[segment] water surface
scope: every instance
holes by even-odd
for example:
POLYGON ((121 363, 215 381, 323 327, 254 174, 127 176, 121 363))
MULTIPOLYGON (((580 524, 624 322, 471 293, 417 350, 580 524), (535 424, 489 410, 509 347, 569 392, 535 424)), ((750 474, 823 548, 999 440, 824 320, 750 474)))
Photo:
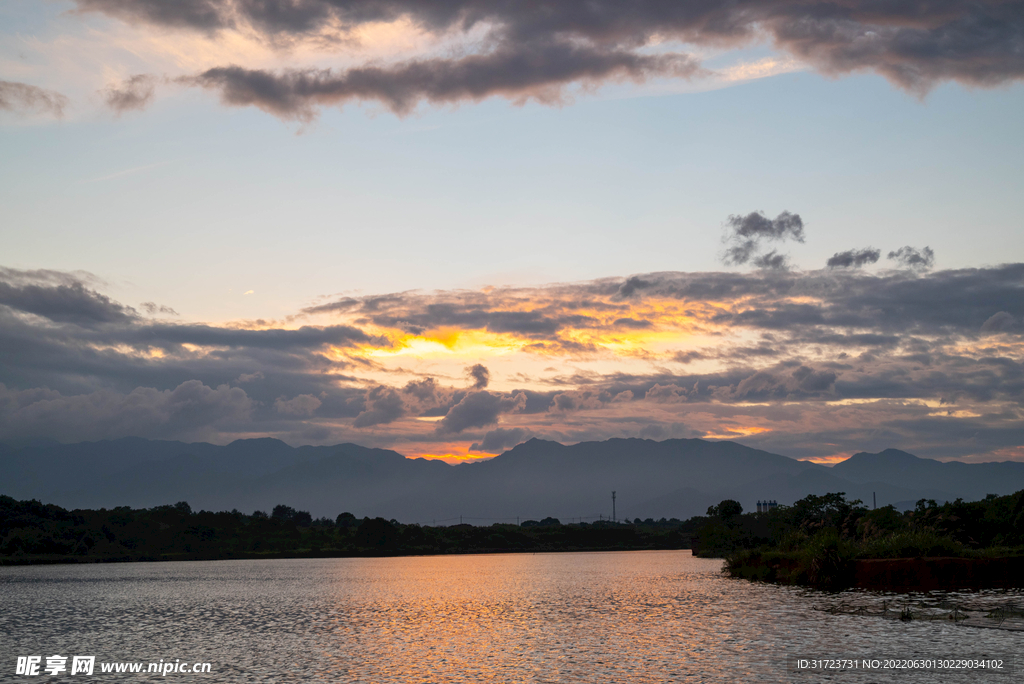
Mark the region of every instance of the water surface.
MULTIPOLYGON (((0 681, 47 681, 48 677, 14 677, 17 655, 96 655, 97 662, 178 660, 212 663, 212 674, 62 676, 53 681, 375 682, 578 682, 597 683, 685 681, 937 681, 935 675, 791 674, 785 668, 786 655, 845 655, 944 656, 958 654, 1022 654, 1024 633, 965 627, 943 622, 908 622, 825 612, 821 607, 853 597, 869 603, 886 597, 866 593, 837 595, 722 578, 720 561, 693 558, 689 551, 523 554, 357 559, 236 561, 0 567, 0 681)), ((941 682, 1011 681, 1010 676, 942 675, 941 682)), ((1020 594, 987 593, 962 596, 973 601, 1004 601, 1020 594)))

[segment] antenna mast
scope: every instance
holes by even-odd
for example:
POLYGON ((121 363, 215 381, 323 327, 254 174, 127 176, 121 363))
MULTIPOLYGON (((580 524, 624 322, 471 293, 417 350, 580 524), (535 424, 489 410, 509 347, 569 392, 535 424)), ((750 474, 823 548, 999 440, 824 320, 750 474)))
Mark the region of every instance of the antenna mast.
POLYGON ((613 514, 612 519, 613 522, 616 522, 616 492, 612 491, 613 514))

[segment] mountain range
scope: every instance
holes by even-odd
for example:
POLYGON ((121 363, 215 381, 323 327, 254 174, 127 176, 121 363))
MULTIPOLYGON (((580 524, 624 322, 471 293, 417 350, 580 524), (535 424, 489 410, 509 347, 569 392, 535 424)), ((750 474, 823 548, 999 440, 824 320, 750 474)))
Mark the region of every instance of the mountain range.
POLYGON ((435 460, 407 458, 396 452, 350 444, 292 447, 276 439, 239 440, 224 446, 128 438, 116 440, 60 445, 0 446, 0 494, 76 508, 149 507, 186 500, 195 510, 270 510, 278 503, 332 518, 340 512, 429 524, 462 520, 476 524, 554 516, 564 521, 612 516, 611 491, 615 490, 617 518, 688 518, 727 498, 738 500, 748 512, 763 498, 787 505, 807 495, 841 491, 866 503, 910 508, 918 499, 977 500, 989 494, 1007 494, 1024 489, 1024 462, 975 463, 939 462, 890 448, 877 454, 859 453, 831 468, 725 441, 616 439, 567 445, 533 438, 490 460, 454 465, 435 460))

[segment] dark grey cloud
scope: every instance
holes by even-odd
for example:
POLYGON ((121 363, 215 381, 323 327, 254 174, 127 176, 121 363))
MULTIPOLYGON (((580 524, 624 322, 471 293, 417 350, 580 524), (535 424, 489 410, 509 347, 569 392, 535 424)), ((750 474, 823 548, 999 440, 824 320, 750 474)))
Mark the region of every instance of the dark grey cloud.
MULTIPOLYGON (((208 31, 236 26, 235 7, 244 12, 246 3, 237 3, 231 0, 75 0, 76 5, 83 11, 101 12, 132 23, 139 22, 166 27, 198 29, 208 31)), ((271 1, 267 4, 269 8, 286 3, 271 1)), ((261 3, 251 3, 257 6, 261 3)))
POLYGON ((880 259, 881 251, 870 247, 859 250, 853 249, 842 252, 838 252, 828 259, 826 264, 827 268, 858 268, 868 264, 874 264, 880 259))
POLYGON ((808 61, 825 73, 840 74, 867 69, 877 72, 904 89, 923 95, 940 82, 950 80, 973 86, 991 86, 1022 78, 1024 74, 1024 52, 1020 48, 1024 30, 1024 5, 1016 1, 946 1, 930 4, 908 1, 885 3, 869 0, 855 3, 810 3, 804 16, 795 18, 796 2, 788 8, 791 18, 772 22, 772 31, 779 46, 808 61))
POLYGON ((508 429, 498 428, 486 433, 481 443, 473 443, 470 447, 470 452, 477 452, 500 453, 533 437, 533 432, 524 428, 514 428, 508 429))
POLYGON ((399 392, 394 389, 383 386, 373 387, 367 394, 366 401, 366 409, 357 416, 353 424, 356 429, 394 422, 405 414, 405 407, 399 392))
POLYGON ((790 269, 790 262, 787 255, 779 254, 775 249, 752 259, 752 264, 756 267, 763 270, 778 271, 784 271, 790 269))
POLYGON ((639 55, 638 50, 661 37, 694 44, 744 46, 769 37, 777 47, 809 63, 825 74, 838 75, 869 69, 914 93, 925 93, 938 83, 951 80, 974 86, 993 86, 1024 77, 1024 52, 1020 49, 1024 27, 1024 5, 1016 0, 944 0, 925 4, 912 0, 845 0, 740 0, 735 2, 656 0, 594 0, 584 3, 544 0, 191 0, 176 2, 157 0, 74 0, 81 11, 99 11, 126 21, 210 32, 234 26, 262 32, 271 41, 332 34, 340 41, 361 24, 407 17, 418 27, 434 34, 465 33, 483 26, 489 32, 488 40, 503 47, 540 40, 570 45, 587 44, 604 53, 623 51, 639 55))
POLYGON ((578 44, 576 43, 506 44, 490 52, 451 59, 437 58, 406 62, 389 66, 363 66, 340 72, 329 70, 292 70, 277 73, 234 66, 213 68, 193 77, 181 79, 181 83, 216 90, 225 104, 236 106, 254 106, 283 119, 312 120, 320 106, 341 106, 350 101, 378 101, 397 115, 410 112, 420 100, 440 104, 476 101, 498 94, 520 103, 530 99, 554 104, 562 99, 562 86, 577 82, 595 82, 618 78, 641 80, 654 76, 690 77, 699 72, 699 64, 687 55, 671 54, 649 55, 617 50, 600 50, 578 44))
POLYGON ((618 295, 623 298, 627 298, 632 297, 636 292, 651 286, 652 284, 636 276, 632 276, 623 282, 618 291, 618 295))
POLYGON ((138 74, 129 77, 119 84, 110 86, 101 92, 108 107, 118 114, 130 111, 144 109, 152 102, 155 91, 156 78, 147 74, 138 74))
POLYGON ((920 250, 910 246, 905 246, 893 251, 888 252, 887 258, 895 261, 904 267, 919 270, 928 270, 933 266, 935 257, 932 249, 927 246, 920 250))
POLYGON ((429 377, 422 380, 415 381, 411 381, 403 388, 403 392, 412 396, 422 402, 435 402, 439 392, 441 391, 439 385, 433 377, 429 377))
POLYGON ((490 373, 488 369, 480 363, 467 368, 467 373, 473 381, 473 389, 478 390, 484 389, 488 386, 490 378, 490 373))
POLYGON ((521 411, 526 405, 526 395, 520 392, 507 395, 485 391, 479 391, 468 394, 457 404, 451 408, 437 426, 436 432, 441 435, 459 433, 466 429, 476 427, 483 427, 496 423, 500 414, 521 411))
POLYGON ((743 240, 750 239, 759 240, 763 239, 772 241, 792 239, 798 242, 803 242, 805 238, 803 221, 799 215, 784 210, 774 219, 770 219, 761 212, 752 212, 746 215, 730 215, 725 224, 730 228, 730 236, 743 240))
POLYGON ((689 392, 686 388, 675 384, 665 384, 655 383, 644 395, 644 400, 653 401, 659 403, 678 403, 687 401, 689 392))
POLYGON ((322 401, 317 397, 310 394, 304 394, 288 399, 280 396, 274 403, 275 410, 280 413, 292 416, 311 416, 322 405, 322 401))
MULTIPOLYGON (((83 284, 90 276, 46 271, 20 271, 0 268, 0 346, 4 351, 0 369, 0 381, 13 388, 49 387, 66 395, 89 395, 102 386, 126 396, 138 388, 156 388, 159 392, 198 379, 210 388, 246 382, 254 403, 253 417, 297 415, 273 411, 279 398, 309 395, 324 403, 316 415, 328 417, 354 417, 363 409, 363 389, 337 387, 347 377, 338 371, 354 364, 338 352, 361 344, 386 345, 387 341, 350 326, 307 326, 297 329, 238 329, 186 323, 176 324, 151 321, 83 284)), ((156 313, 173 313, 172 309, 145 302, 142 309, 156 313)))
POLYGON ((616 319, 613 324, 618 327, 622 327, 632 329, 647 329, 652 327, 654 325, 649 321, 633 318, 627 317, 616 319))
POLYGON ((136 316, 135 311, 129 307, 123 306, 77 282, 53 285, 22 284, 0 281, 0 305, 20 311, 45 317, 56 322, 68 322, 84 325, 132 321, 136 316))
POLYGON ((69 104, 68 98, 54 91, 23 83, 0 80, 0 109, 21 114, 32 113, 40 113, 47 114, 60 118, 69 104))
POLYGON ((798 215, 783 210, 775 219, 770 219, 762 212, 752 212, 746 215, 730 215, 725 223, 726 231, 722 241, 728 245, 722 257, 723 263, 730 265, 742 265, 751 263, 759 269, 780 271, 789 269, 788 257, 779 253, 775 250, 763 251, 765 243, 779 242, 791 239, 801 243, 805 239, 803 219, 798 215))
POLYGON ((194 345, 260 349, 289 350, 316 350, 326 346, 349 347, 364 344, 387 346, 388 342, 384 338, 370 335, 358 328, 343 325, 325 326, 303 326, 297 329, 270 328, 265 329, 232 328, 197 324, 150 323, 137 325, 121 333, 121 340, 164 348, 173 349, 185 344, 194 345))
POLYGON ((579 390, 559 392, 550 397, 549 411, 559 412, 563 413, 598 408, 614 399, 610 392, 590 389, 579 390))
POLYGON ((831 370, 818 370, 802 365, 795 369, 783 372, 759 371, 741 381, 735 388, 735 396, 749 398, 757 397, 764 398, 794 398, 800 395, 816 395, 832 391, 837 379, 837 374, 831 370))
POLYGON ((255 405, 243 390, 222 385, 213 389, 197 380, 190 380, 168 390, 140 387, 126 394, 108 389, 101 389, 87 394, 67 396, 49 389, 13 390, 0 383, 0 440, 15 440, 43 436, 65 442, 106 439, 129 436, 208 438, 233 429, 244 429, 250 420, 255 405))

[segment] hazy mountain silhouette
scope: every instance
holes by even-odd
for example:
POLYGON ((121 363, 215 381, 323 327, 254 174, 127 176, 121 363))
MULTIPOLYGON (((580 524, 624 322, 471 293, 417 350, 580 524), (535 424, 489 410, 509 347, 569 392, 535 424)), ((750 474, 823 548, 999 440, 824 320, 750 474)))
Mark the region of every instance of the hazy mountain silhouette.
POLYGON ((723 441, 617 439, 571 445, 532 439, 488 461, 451 466, 439 461, 408 459, 393 451, 350 444, 295 448, 275 439, 241 440, 225 445, 132 439, 63 445, 0 446, 0 493, 20 499, 35 498, 69 508, 131 506, 140 508, 186 500, 197 510, 268 510, 280 502, 330 518, 341 512, 426 523, 463 516, 480 523, 501 519, 556 517, 565 520, 611 514, 611 490, 617 491, 619 517, 687 518, 726 498, 734 498, 751 511, 758 499, 773 499, 784 505, 808 495, 839 491, 870 504, 873 491, 880 505, 912 506, 917 499, 979 499, 990 493, 1007 494, 1024 488, 1024 463, 943 463, 892 449, 877 454, 861 453, 831 468, 723 441))

